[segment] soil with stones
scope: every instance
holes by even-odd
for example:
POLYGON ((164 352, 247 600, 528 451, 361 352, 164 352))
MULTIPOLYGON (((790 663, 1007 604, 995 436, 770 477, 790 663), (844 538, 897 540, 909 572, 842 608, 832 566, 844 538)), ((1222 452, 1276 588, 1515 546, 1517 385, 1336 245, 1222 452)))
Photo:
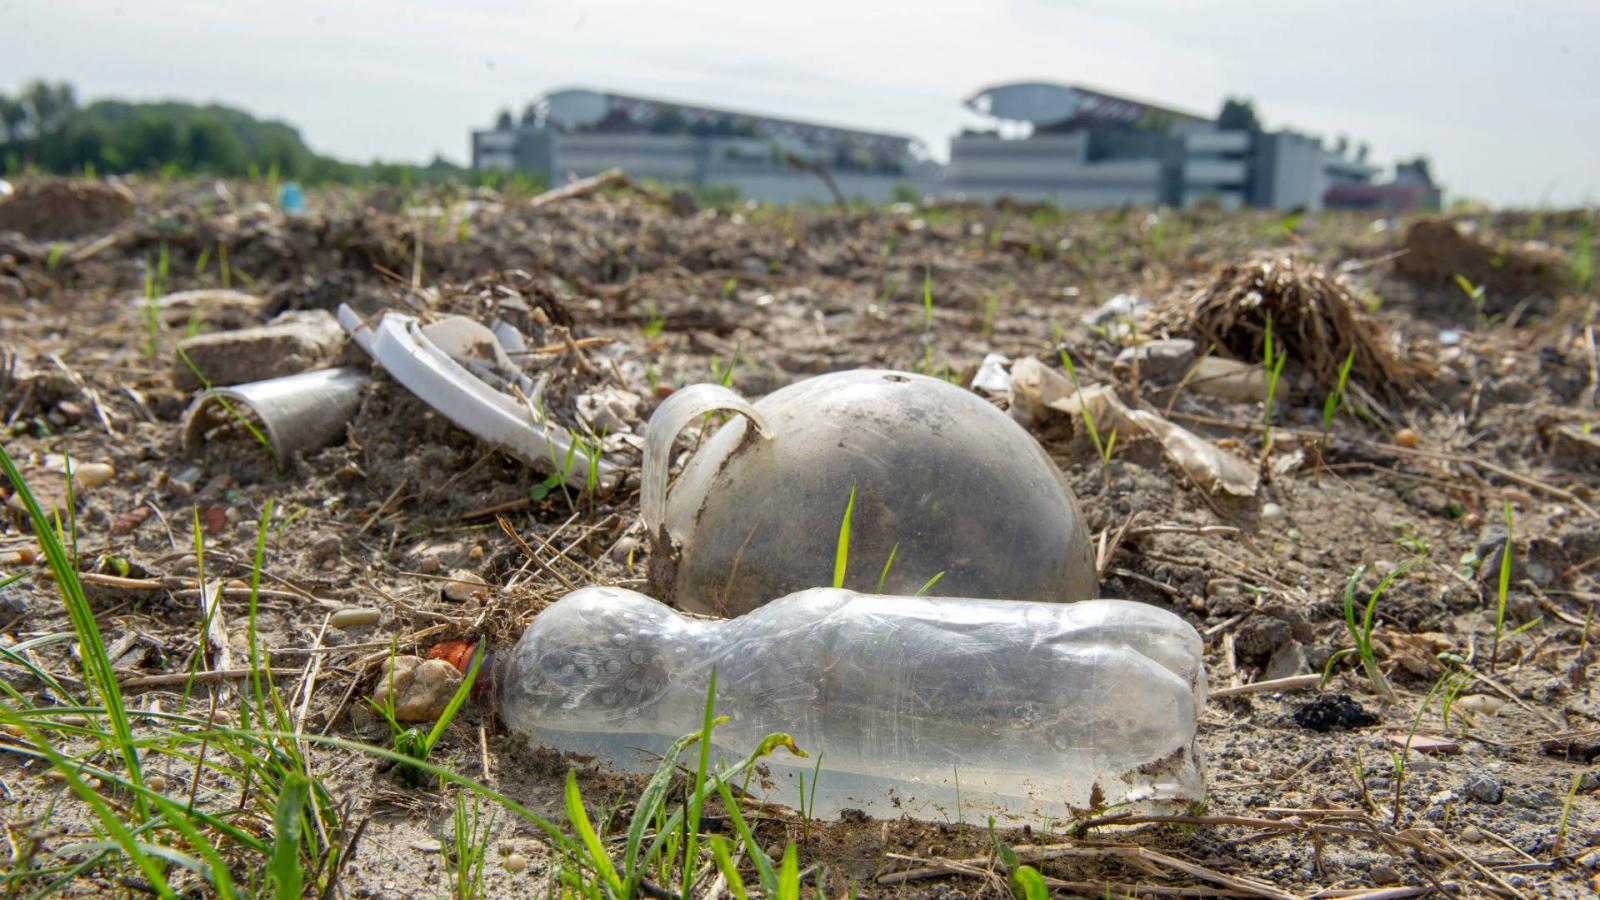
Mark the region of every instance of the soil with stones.
MULTIPOLYGON (((497 192, 313 191, 309 213, 287 216, 266 205, 261 185, 132 183, 132 209, 53 209, 0 234, 0 405, 6 448, 46 504, 67 511, 61 458, 111 466, 103 484, 83 473, 73 499, 79 567, 133 706, 177 708, 182 685, 148 677, 184 671, 200 626, 193 530, 204 533, 206 578, 248 579, 261 513, 270 500, 259 627, 280 686, 305 731, 386 743, 389 734, 364 703, 392 646, 419 654, 445 639, 484 639, 500 650, 571 584, 644 585, 649 549, 638 515, 638 437, 653 406, 677 385, 722 379, 754 397, 813 374, 869 365, 931 372, 969 385, 986 354, 1076 362, 1078 378, 1114 384, 1120 394, 1260 467, 1261 487, 1249 498, 1203 492, 1146 437, 1116 441, 1107 465, 1069 415, 1042 416, 1029 426, 1076 490, 1096 540, 1103 596, 1144 601, 1181 614, 1204 635, 1212 695, 1200 725, 1210 793, 1195 814, 1165 823, 1105 810, 1098 821, 1000 835, 1008 844, 1052 846, 1038 866, 1068 894, 1346 897, 1376 886, 1383 895, 1592 896, 1600 854, 1600 711, 1594 687, 1600 573, 1597 372, 1592 224, 1581 214, 1462 214, 1422 225, 1367 215, 1317 215, 1292 224, 1268 214, 1159 210, 1069 212, 1013 206, 905 205, 882 209, 704 207, 621 188, 544 203, 497 192), (528 339, 519 363, 548 378, 542 403, 556 419, 590 426, 634 476, 597 496, 552 485, 547 472, 482 445, 396 384, 349 343, 335 357, 374 373, 351 420, 331 445, 272 463, 246 430, 218 426, 198 449, 186 449, 180 421, 193 396, 177 348, 187 337, 264 325, 283 312, 331 311, 339 306, 513 322, 528 339), (1325 377, 1289 356, 1270 402, 1230 398, 1113 362, 1126 344, 1183 333, 1172 312, 1203 292, 1211 307, 1243 268, 1286 257, 1356 302, 1376 346, 1405 359, 1415 385, 1351 384, 1324 431, 1325 377), (1383 575, 1415 559, 1379 596, 1371 643, 1394 694, 1383 696, 1352 655, 1336 658, 1326 687, 1315 679, 1350 642, 1344 599, 1350 577, 1358 617, 1383 575), (1085 317, 1118 294, 1148 299, 1161 313, 1085 317), (375 608, 376 622, 346 630, 328 626, 342 607, 375 608), (201 289, 222 298, 161 306, 146 296, 201 289), (1511 553, 1503 626, 1497 629, 1501 559, 1511 553), (90 229, 63 240, 59 220, 90 229)), ((847 820, 821 825, 775 809, 756 817, 758 838, 775 851, 792 839, 829 896, 999 896, 1005 891, 982 823, 847 820)), ((439 837, 450 821, 451 793, 410 786, 363 755, 318 749, 322 779, 365 832, 337 887, 343 896, 439 896, 447 891, 439 837)), ((480 708, 468 708, 434 751, 438 759, 560 822, 565 760, 529 748, 480 708)), ((0 605, 0 646, 71 629, 30 530, 10 505, 0 535, 0 605)), ((12 858, 81 841, 83 819, 54 807, 65 788, 22 755, 3 752, 0 787, 12 858)), ((487 876, 490 895, 542 894, 554 865, 536 833, 499 816, 487 876)), ((625 812, 641 781, 586 771, 579 780, 590 802, 625 812)), ((222 642, 241 663, 245 592, 224 590, 222 642)), ((146 766, 185 796, 192 766, 154 753, 146 766)), ((66 643, 26 651, 42 671, 77 673, 66 643)), ((0 677, 27 699, 45 695, 28 669, 5 662, 0 677)), ((1242 323, 1261 301, 1248 287, 1229 297, 1242 323)), ((224 679, 194 689, 208 698, 239 689, 224 679)), ((242 349, 237 368, 277 372, 242 349)), ((82 192, 54 189, 49 202, 71 205, 82 192)), ((85 879, 84 895, 115 887, 85 879)))

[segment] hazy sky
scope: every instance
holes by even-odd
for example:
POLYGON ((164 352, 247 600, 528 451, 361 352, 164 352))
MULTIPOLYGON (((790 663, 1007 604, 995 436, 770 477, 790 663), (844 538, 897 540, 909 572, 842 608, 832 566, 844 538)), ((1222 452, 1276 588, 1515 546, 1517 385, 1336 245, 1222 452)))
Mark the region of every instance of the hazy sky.
POLYGON ((352 159, 426 160, 436 153, 465 163, 469 130, 553 87, 582 85, 914 134, 944 159, 950 134, 978 120, 959 101, 981 86, 1028 77, 1077 82, 1213 115, 1227 93, 1252 97, 1267 124, 1369 142, 1378 162, 1425 152, 1449 190, 1503 204, 1571 204, 1600 202, 1600 73, 1593 56, 1600 34, 1600 3, 1593 0, 1292 0, 1058 0, 997 0, 959 4, 894 0, 803 0, 784 3, 584 0, 355 0, 348 2, 177 0, 0 0, 0 89, 34 76, 71 80, 81 95, 216 100, 293 123, 316 150, 352 159))

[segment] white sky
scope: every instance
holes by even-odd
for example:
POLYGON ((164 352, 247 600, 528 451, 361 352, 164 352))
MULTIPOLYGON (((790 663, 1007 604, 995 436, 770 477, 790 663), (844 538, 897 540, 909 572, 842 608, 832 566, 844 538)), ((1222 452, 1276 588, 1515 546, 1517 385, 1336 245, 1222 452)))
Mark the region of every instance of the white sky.
POLYGON ((1290 0, 995 0, 957 4, 926 0, 790 0, 786 3, 587 0, 271 0, 0 0, 0 89, 11 90, 32 76, 71 80, 82 97, 175 98, 223 102, 295 124, 316 150, 351 159, 426 160, 437 154, 465 163, 469 128, 487 126, 501 107, 516 109, 551 87, 582 85, 918 135, 943 159, 950 134, 978 120, 959 100, 982 86, 1026 77, 1076 82, 1213 115, 1228 93, 1252 97, 1267 124, 1371 143, 1376 161, 1425 152, 1448 190, 1507 205, 1600 203, 1600 74, 1592 56, 1600 31, 1600 4, 1591 0, 1290 0))

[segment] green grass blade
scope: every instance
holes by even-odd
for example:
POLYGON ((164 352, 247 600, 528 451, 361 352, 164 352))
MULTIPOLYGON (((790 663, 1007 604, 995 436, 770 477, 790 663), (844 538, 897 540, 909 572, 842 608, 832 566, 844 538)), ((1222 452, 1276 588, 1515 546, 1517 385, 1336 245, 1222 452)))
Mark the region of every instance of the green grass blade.
POLYGON ((995 829, 995 819, 991 816, 988 820, 988 829, 991 842, 1004 868, 1008 871, 1015 871, 1019 866, 1019 860, 1014 850, 1000 841, 995 829))
POLYGON ((800 884, 796 847, 792 841, 787 844, 785 852, 780 865, 778 876, 778 889, 776 895, 779 900, 800 900, 800 884))
POLYGON ((924 596, 941 580, 945 573, 942 571, 933 576, 917 590, 914 596, 924 596))
POLYGON ((701 737, 701 733, 697 732, 680 738, 668 748, 651 779, 637 801, 629 827, 623 865, 628 881, 627 886, 636 892, 639 880, 649 861, 640 859, 639 854, 644 835, 656 813, 663 803, 668 789, 676 772, 676 762, 688 745, 701 737))
POLYGON ((1013 871, 1007 881, 1014 897, 1018 900, 1048 900, 1049 890, 1040 873, 1031 866, 1023 865, 1013 871))
POLYGON ((591 865, 613 894, 622 894, 623 885, 605 849, 603 842, 595 831, 585 809, 577 783, 575 771, 568 770, 564 795, 565 809, 570 822, 581 842, 591 865))
POLYGON ((1325 400, 1322 417, 1324 434, 1329 432, 1334 418, 1340 405, 1344 402, 1347 382, 1355 357, 1355 347, 1352 346, 1340 369, 1335 389, 1325 400))
POLYGON ((1513 556, 1514 518, 1510 501, 1506 500, 1504 506, 1504 512, 1507 535, 1501 555, 1497 586, 1497 603, 1494 639, 1491 654, 1490 672, 1494 672, 1498 661, 1498 651, 1504 624, 1508 591, 1513 564, 1513 556))
POLYGON ((104 800, 79 777, 77 765, 63 756, 36 732, 30 729, 27 733, 33 746, 48 758, 53 769, 61 773, 74 793, 93 811, 101 826, 119 849, 127 856, 163 897, 173 895, 160 866, 153 860, 120 817, 104 800))
POLYGON ((298 900, 302 895, 303 871, 299 861, 304 811, 310 792, 309 779, 297 772, 291 772, 284 778, 274 810, 273 821, 275 835, 272 854, 266 871, 273 884, 273 897, 277 900, 298 900))
POLYGON ((687 838, 685 844, 681 896, 688 898, 697 865, 697 846, 707 769, 711 745, 711 736, 714 725, 714 705, 716 690, 716 669, 714 664, 710 672, 708 691, 703 716, 703 723, 699 738, 699 748, 694 788, 687 808, 687 838))
POLYGON ((764 893, 768 896, 776 896, 778 892, 778 874, 771 861, 756 840, 744 818, 734 797, 724 779, 718 779, 716 786, 733 825, 735 834, 748 850, 751 861, 755 868, 764 893))
MULTIPOLYGON (((142 786, 143 782, 140 758, 134 742, 119 685, 91 608, 74 567, 23 477, 4 448, 0 445, 0 464, 26 509, 36 537, 44 551, 79 644, 85 682, 94 685, 111 725, 112 744, 123 760, 133 781, 142 786)), ((149 811, 141 796, 136 799, 136 819, 142 822, 149 811)))
MULTIPOLYGON (((720 790, 726 780, 739 774, 750 772, 758 761, 783 746, 796 756, 807 757, 807 753, 795 745, 792 737, 783 733, 774 733, 769 735, 749 754, 728 771, 720 771, 703 786, 699 793, 702 800, 716 790, 720 790)), ((681 808, 669 817, 657 830, 657 836, 645 856, 646 860, 654 859, 661 848, 676 832, 685 817, 685 810, 681 808)))
POLYGON ((846 508, 840 523, 837 546, 832 586, 836 588, 842 588, 847 568, 851 530, 851 522, 856 494, 856 487, 852 485, 846 508))
POLYGON ((710 835, 709 841, 717 867, 727 884, 727 889, 736 900, 747 900, 747 892, 742 878, 730 855, 725 839, 719 835, 710 835))
POLYGON ((882 569, 876 587, 876 593, 882 594, 884 589, 885 584, 898 550, 898 542, 893 545, 882 569))
POLYGON ((428 734, 425 741, 423 751, 424 759, 429 754, 468 697, 475 681, 486 652, 485 643, 480 641, 479 645, 475 650, 468 672, 428 734))

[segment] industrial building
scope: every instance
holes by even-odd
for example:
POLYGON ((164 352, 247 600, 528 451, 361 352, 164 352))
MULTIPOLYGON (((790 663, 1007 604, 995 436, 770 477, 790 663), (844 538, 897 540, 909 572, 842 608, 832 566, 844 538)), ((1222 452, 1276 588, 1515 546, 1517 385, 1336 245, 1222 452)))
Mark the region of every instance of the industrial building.
POLYGON ((824 169, 843 196, 877 203, 906 194, 1053 203, 1064 207, 1193 206, 1395 210, 1438 205, 1439 194, 1424 166, 1399 167, 1394 180, 1378 183, 1379 168, 1366 161, 1364 149, 1350 153, 1345 142, 1330 148, 1316 137, 1285 130, 1266 131, 1249 115, 1227 121, 1080 86, 1047 82, 1016 82, 984 88, 965 100, 966 107, 994 122, 991 129, 966 131, 951 139, 948 166, 934 162, 915 138, 578 88, 553 91, 531 102, 518 122, 504 116, 496 128, 472 133, 474 168, 532 171, 553 184, 618 166, 634 176, 672 184, 732 188, 742 197, 775 202, 830 200, 832 188, 793 161, 824 169))
POLYGON ((913 137, 782 119, 735 111, 583 89, 563 89, 546 94, 529 104, 518 123, 502 122, 497 129, 473 132, 473 166, 482 169, 520 170, 541 174, 551 185, 618 166, 633 176, 673 184, 733 188, 742 197, 775 202, 823 201, 833 198, 829 187, 813 173, 791 166, 789 156, 825 168, 844 197, 884 203, 903 185, 923 194, 934 192, 940 167, 924 154, 913 137))

